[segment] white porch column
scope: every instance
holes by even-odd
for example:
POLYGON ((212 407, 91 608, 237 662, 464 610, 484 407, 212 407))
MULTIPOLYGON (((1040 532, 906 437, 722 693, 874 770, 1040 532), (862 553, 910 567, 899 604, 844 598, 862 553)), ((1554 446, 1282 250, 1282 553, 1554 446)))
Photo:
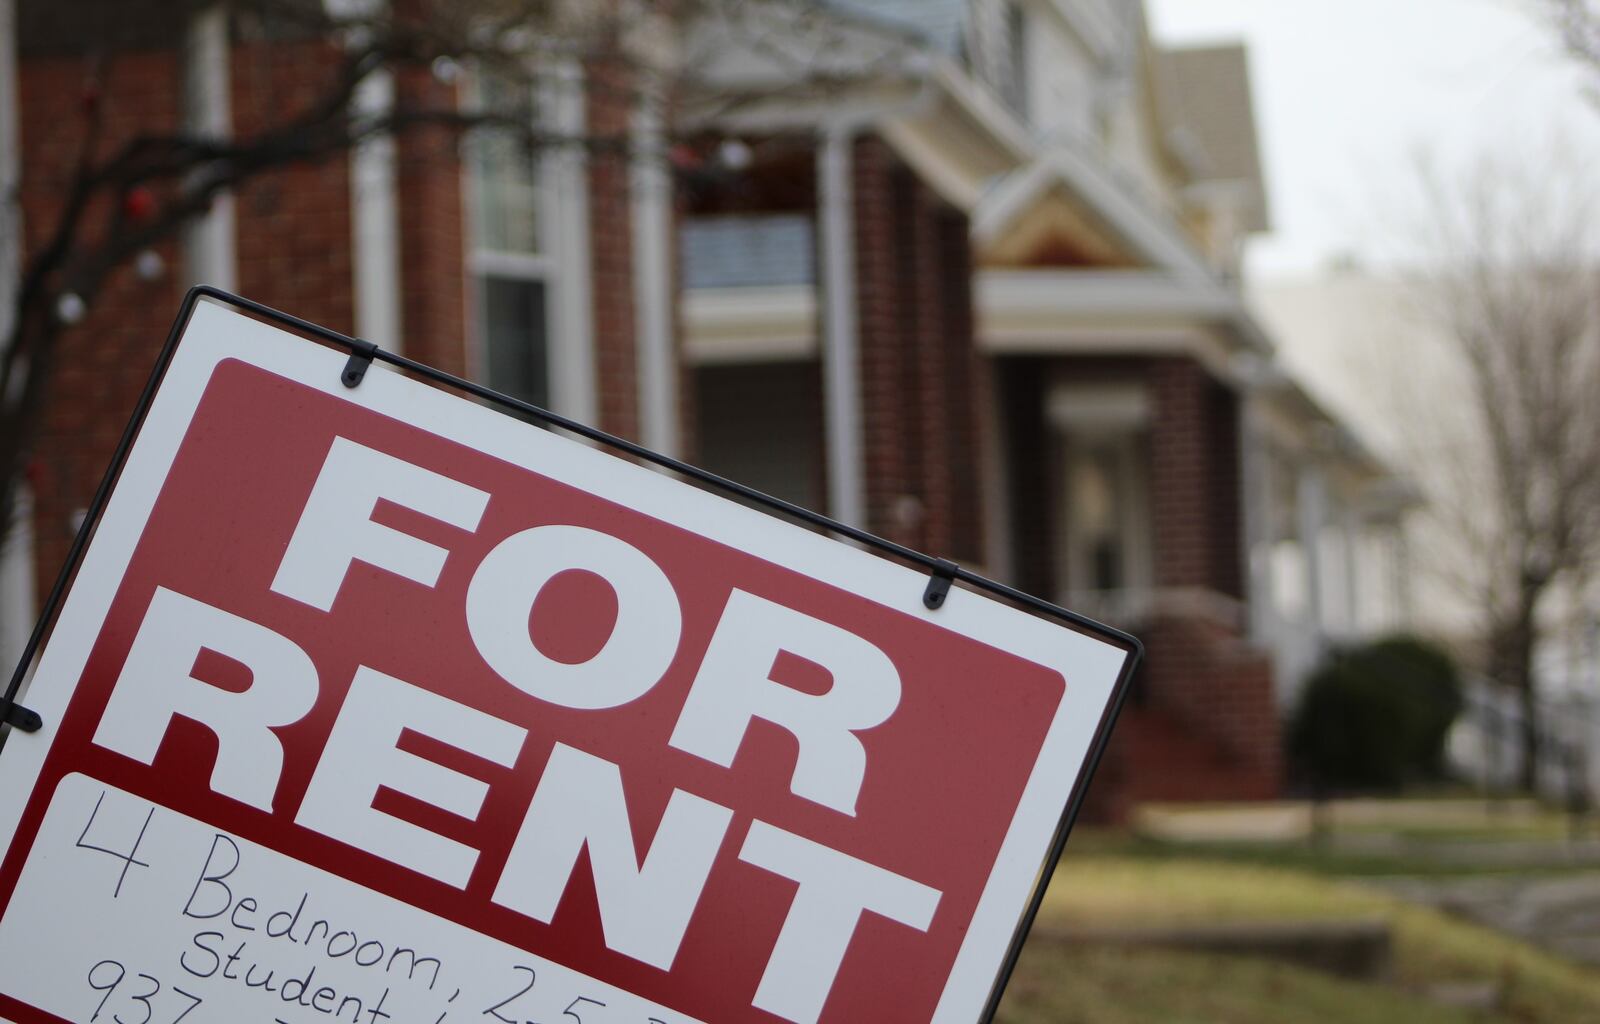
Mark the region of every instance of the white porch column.
POLYGON ((1390 567, 1392 574, 1391 581, 1394 620, 1391 627, 1409 631, 1415 628, 1413 600, 1411 554, 1409 535, 1404 517, 1400 515, 1392 526, 1390 567))
MULTIPOLYGON (((227 5, 217 4, 196 12, 189 22, 184 50, 184 120, 186 129, 202 137, 225 139, 232 135, 229 14, 227 5)), ((231 194, 217 195, 209 212, 194 221, 186 230, 184 240, 184 276, 189 284, 207 283, 230 291, 237 288, 234 199, 231 194)))
MULTIPOLYGON (((392 135, 366 140, 352 150, 350 157, 352 252, 354 280, 354 328, 356 335, 389 351, 402 352, 404 334, 400 290, 400 230, 397 171, 397 146, 392 135)), ((387 70, 370 74, 357 89, 354 106, 362 117, 380 117, 394 107, 394 78, 387 70)))
POLYGON ((858 321, 856 304, 851 150, 854 134, 837 127, 824 132, 818 154, 820 243, 824 409, 830 516, 848 524, 865 527, 865 503, 858 321))
POLYGON ((643 443, 654 450, 675 457, 681 454, 678 369, 674 333, 672 273, 673 219, 672 178, 666 170, 659 95, 653 84, 646 87, 632 126, 634 155, 631 164, 632 232, 640 413, 643 443))
POLYGON ((1362 592, 1361 549, 1365 532, 1363 519, 1347 499, 1342 503, 1341 526, 1343 566, 1342 570, 1344 609, 1344 627, 1350 634, 1359 636, 1365 632, 1362 611, 1362 592))
POLYGON ((1274 638, 1276 615, 1275 592, 1272 568, 1270 535, 1271 468, 1267 450, 1268 442, 1257 401, 1246 388, 1240 395, 1240 423, 1239 442, 1243 567, 1246 574, 1250 639, 1258 645, 1270 645, 1274 638))
POLYGON ((31 632, 37 612, 33 566, 32 499, 27 487, 22 487, 17 497, 15 525, 8 531, 0 531, 0 688, 8 682, 31 632))
POLYGON ((1307 619, 1313 631, 1319 657, 1326 640, 1327 628, 1324 594, 1324 569, 1321 546, 1321 535, 1327 520, 1327 490, 1323 467, 1315 461, 1300 466, 1297 481, 1298 528, 1306 569, 1307 619))
MULTIPOLYGON (((542 155, 539 217, 544 226, 541 246, 557 259, 552 304, 549 351, 550 409, 583 423, 596 424, 600 408, 593 322, 593 289, 587 154, 579 147, 558 147, 542 155)), ((554 131, 581 137, 587 130, 587 110, 583 72, 576 63, 569 63, 549 79, 553 87, 539 98, 554 131)))

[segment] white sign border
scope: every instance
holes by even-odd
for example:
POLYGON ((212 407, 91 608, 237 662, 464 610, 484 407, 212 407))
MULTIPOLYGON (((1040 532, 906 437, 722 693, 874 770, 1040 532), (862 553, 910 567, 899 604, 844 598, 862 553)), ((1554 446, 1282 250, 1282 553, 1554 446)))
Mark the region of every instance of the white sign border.
POLYGON ((969 1024, 983 1013, 1075 787, 1088 766, 1095 740, 1131 652, 961 588, 952 588, 943 607, 931 612, 920 602, 927 575, 679 481, 375 364, 357 389, 344 388, 340 378, 347 355, 204 298, 195 305, 29 685, 29 706, 45 719, 38 733, 12 732, 0 763, 0 856, 9 856, 19 822, 88 657, 209 380, 223 360, 238 360, 637 511, 1055 670, 1064 678, 1064 692, 930 1024, 969 1024))

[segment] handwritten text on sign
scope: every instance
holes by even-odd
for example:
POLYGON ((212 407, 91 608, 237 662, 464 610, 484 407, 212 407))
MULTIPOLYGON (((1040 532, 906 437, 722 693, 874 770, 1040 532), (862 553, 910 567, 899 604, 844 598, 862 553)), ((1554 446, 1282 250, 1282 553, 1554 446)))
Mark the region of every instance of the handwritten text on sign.
POLYGON ((339 355, 210 306, 200 308, 176 355, 41 662, 30 701, 47 714, 44 733, 12 739, 0 769, 32 773, 20 804, 0 803, 16 830, 0 870, 0 937, 36 954, 0 960, 0 1017, 31 1024, 54 1018, 144 1024, 211 1021, 462 1020, 600 1024, 971 1020, 985 1001, 1124 652, 959 593, 935 617, 921 609, 919 576, 379 369, 353 392, 338 386, 339 355), (434 988, 378 970, 379 950, 439 962, 434 988), (273 934, 291 922, 323 925, 310 945, 273 934), (72 963, 39 971, 46 932, 72 963), (271 970, 279 1004, 266 1016, 261 978, 271 970))
POLYGON ((527 1020, 585 1024, 690 1024, 689 1019, 554 964, 87 778, 73 774, 62 781, 26 867, 19 896, 0 928, 0 963, 7 964, 11 993, 66 1020, 197 1024, 203 1021, 344 1021, 371 1024, 520 1023, 527 1020), (51 897, 67 886, 95 899, 65 902, 51 897))

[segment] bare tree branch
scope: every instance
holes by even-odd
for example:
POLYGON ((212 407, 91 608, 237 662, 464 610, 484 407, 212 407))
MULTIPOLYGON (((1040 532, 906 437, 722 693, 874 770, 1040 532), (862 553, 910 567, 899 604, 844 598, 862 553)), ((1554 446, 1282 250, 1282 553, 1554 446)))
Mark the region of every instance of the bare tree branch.
POLYGON ((1423 212, 1413 232, 1422 247, 1423 267, 1412 278, 1423 333, 1438 340, 1434 356, 1411 368, 1411 376, 1428 384, 1428 399, 1413 398, 1407 413, 1413 434, 1431 435, 1429 456, 1413 459, 1413 471, 1430 495, 1436 565, 1465 588, 1479 608, 1483 645, 1491 674, 1525 695, 1524 782, 1531 787, 1537 770, 1535 649, 1542 635, 1541 608, 1555 586, 1592 575, 1600 544, 1600 334, 1600 234, 1595 227, 1595 196, 1584 171, 1555 156, 1539 161, 1537 167, 1492 156, 1458 177, 1420 168, 1423 212))

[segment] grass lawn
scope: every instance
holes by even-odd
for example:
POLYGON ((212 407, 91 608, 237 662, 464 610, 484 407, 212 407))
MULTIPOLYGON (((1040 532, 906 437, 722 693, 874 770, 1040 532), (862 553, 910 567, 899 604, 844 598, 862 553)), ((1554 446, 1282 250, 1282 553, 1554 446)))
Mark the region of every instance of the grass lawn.
POLYGON ((1295 1021, 1431 1022, 1484 1021, 1523 1024, 1600 1024, 1600 976, 1493 932, 1402 903, 1358 884, 1277 867, 1204 861, 1073 855, 1070 850, 1047 895, 1037 928, 1151 926, 1160 924, 1382 918, 1394 928, 1395 977, 1391 986, 1341 981, 1298 969, 1245 959, 1140 949, 1098 950, 1031 943, 1011 985, 1000 1020, 1007 1024, 1159 1022, 1237 1024, 1295 1021), (1499 984, 1501 997, 1497 1010, 1485 1013, 1441 1007, 1416 994, 1429 987, 1458 982, 1499 984))

